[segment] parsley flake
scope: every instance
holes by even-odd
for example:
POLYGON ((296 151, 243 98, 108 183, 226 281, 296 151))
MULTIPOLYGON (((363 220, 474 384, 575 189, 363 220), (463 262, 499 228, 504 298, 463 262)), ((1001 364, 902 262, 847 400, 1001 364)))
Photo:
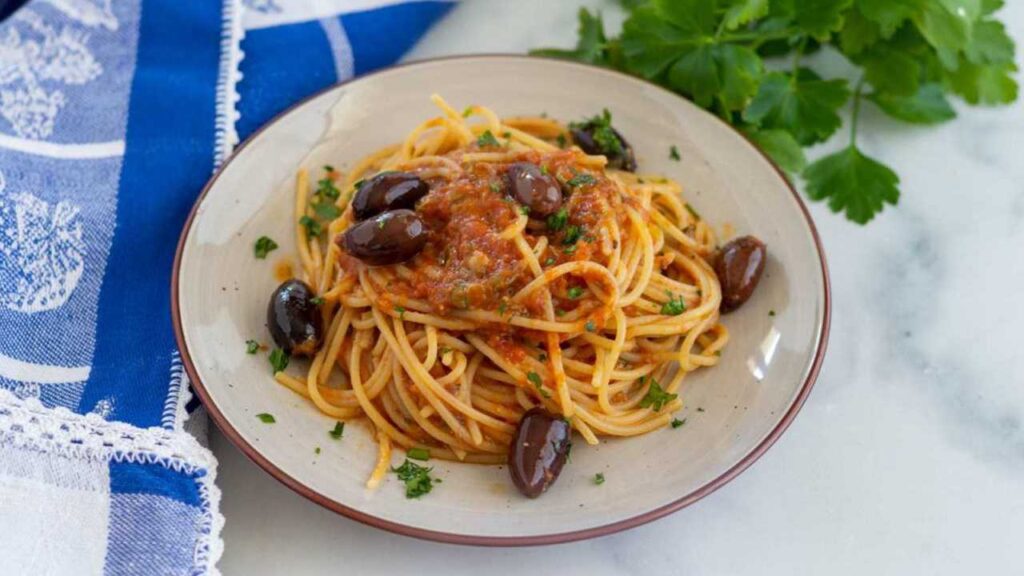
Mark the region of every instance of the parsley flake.
POLYGON ((266 236, 262 236, 257 239, 254 245, 254 256, 258 259, 265 259, 268 254, 279 247, 277 243, 272 239, 266 236))
POLYGON ((404 320, 404 315, 406 310, 404 307, 400 306, 394 306, 394 311, 398 313, 399 317, 399 318, 404 320))
POLYGON ((433 469, 418 465, 407 458, 400 468, 391 468, 391 471, 397 474, 399 480, 405 483, 406 495, 407 499, 413 499, 418 498, 431 491, 434 483, 429 474, 433 469))
POLYGON ((548 216, 546 224, 549 231, 558 231, 564 228, 568 222, 568 213, 567 209, 563 207, 557 213, 548 216))
POLYGON ((408 450, 407 453, 407 457, 415 460, 424 461, 428 461, 430 458, 430 452, 427 448, 416 447, 408 450))
POLYGON ((345 426, 345 423, 338 421, 332 430, 328 431, 330 437, 335 440, 339 440, 342 438, 345 426))
POLYGON ((594 320, 588 320, 585 325, 585 327, 586 331, 591 332, 595 332, 597 327, 596 324, 594 320))
POLYGON ((300 218, 299 223, 305 228, 306 232, 309 237, 319 237, 322 232, 322 228, 319 222, 308 216, 306 214, 300 218))
POLYGON ((313 205, 314 211, 319 218, 326 220, 332 220, 338 217, 342 213, 333 203, 327 202, 321 202, 313 205))
POLYGON ((325 299, 320 296, 315 297, 310 299, 310 303, 311 303, 317 306, 321 306, 325 303, 325 299))
POLYGON ((564 133, 559 133, 556 139, 558 145, 560 149, 565 149, 567 145, 567 139, 564 133))
POLYGON ((677 419, 674 418, 671 422, 671 426, 673 429, 678 428, 682 426, 686 423, 686 419, 685 418, 681 420, 677 419))
POLYGON ((584 291, 583 287, 577 286, 572 286, 567 291, 567 295, 569 298, 574 300, 579 298, 583 295, 584 291))
POLYGON ((470 105, 465 108, 462 113, 462 118, 467 118, 472 115, 474 106, 470 105))
POLYGON ((649 389, 638 405, 642 408, 650 407, 655 411, 659 411, 668 403, 677 398, 677 394, 670 394, 663 390, 657 381, 651 377, 649 389))
POLYGON ((477 138, 477 143, 479 147, 496 147, 501 146, 499 142, 491 132, 490 130, 486 130, 477 138))
POLYGON ((274 374, 285 370, 289 363, 289 354, 279 348, 274 348, 269 355, 269 360, 274 374))
POLYGON ((544 398, 550 398, 551 396, 549 392, 543 388, 542 378, 535 372, 531 371, 527 373, 527 378, 534 386, 544 398))
POLYGON ((597 181, 595 177, 586 173, 578 173, 566 182, 567 185, 574 188, 593 184, 597 181))
POLYGON ((605 477, 603 473, 596 473, 593 479, 593 483, 596 485, 600 485, 604 483, 605 481, 605 477))
POLYGON ((260 413, 255 416, 263 423, 268 424, 272 424, 276 422, 275 418, 272 414, 266 413, 260 413))
POLYGON ((580 226, 574 225, 570 225, 565 229, 565 233, 562 241, 563 245, 574 245, 583 235, 583 230, 580 226))
POLYGON ((246 350, 248 354, 256 354, 260 348, 260 344, 256 341, 251 339, 246 341, 246 350))
POLYGON ((669 156, 671 160, 679 161, 681 158, 679 151, 676 145, 672 145, 670 148, 669 156))
POLYGON ((675 316, 682 314, 686 309, 686 303, 683 297, 681 295, 676 299, 672 299, 670 293, 670 299, 662 305, 660 312, 664 315, 675 316))
POLYGON ((321 454, 321 449, 318 445, 316 448, 315 446, 314 453, 317 455, 321 454))

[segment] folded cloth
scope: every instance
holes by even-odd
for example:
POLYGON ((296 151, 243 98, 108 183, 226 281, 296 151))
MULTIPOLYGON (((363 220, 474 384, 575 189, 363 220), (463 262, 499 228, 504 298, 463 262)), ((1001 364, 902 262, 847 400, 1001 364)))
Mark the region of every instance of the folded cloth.
POLYGON ((85 0, 33 0, 0 25, 0 526, 0 574, 195 574, 214 573, 221 548, 215 459, 184 430, 189 394, 170 325, 169 286, 174 247, 188 211, 204 182, 237 142, 236 126, 246 134, 297 99, 330 84, 396 60, 451 3, 405 2, 394 0, 208 0, 193 2, 85 0), (243 20, 248 33, 241 72, 243 20))

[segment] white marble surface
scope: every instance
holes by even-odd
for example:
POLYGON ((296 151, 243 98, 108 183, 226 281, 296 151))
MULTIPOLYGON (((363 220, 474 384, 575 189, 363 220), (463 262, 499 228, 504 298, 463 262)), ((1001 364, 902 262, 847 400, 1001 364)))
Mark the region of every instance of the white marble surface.
MULTIPOLYGON (((1019 332, 1024 315, 1024 103, 1007 109, 961 109, 960 119, 939 128, 915 129, 895 125, 869 110, 861 128, 863 148, 895 167, 902 179, 903 199, 865 229, 847 222, 818 204, 811 207, 825 244, 832 271, 834 318, 830 349, 818 384, 792 427, 757 464, 715 494, 667 518, 624 533, 580 543, 525 549, 486 549, 435 544, 394 535, 342 518, 299 497, 260 471, 216 432, 211 441, 221 463, 226 550, 220 565, 225 574, 406 574, 455 576, 520 574, 769 575, 1024 574, 1024 359, 1019 332)), ((459 7, 421 43, 410 58, 473 52, 520 52, 532 46, 571 42, 577 2, 472 0, 459 7)), ((1018 44, 1024 46, 1024 1, 1012 0, 1002 14, 1018 44)), ((612 2, 587 2, 616 12, 612 2)))

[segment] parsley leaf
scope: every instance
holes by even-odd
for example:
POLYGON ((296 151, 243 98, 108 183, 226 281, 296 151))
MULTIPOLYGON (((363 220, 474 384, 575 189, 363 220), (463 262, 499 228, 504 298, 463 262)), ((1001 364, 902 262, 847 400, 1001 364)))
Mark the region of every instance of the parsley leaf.
POLYGON ((671 422, 671 426, 673 429, 678 428, 682 426, 686 423, 686 419, 681 420, 677 419, 674 418, 671 422))
POLYGON ((392 309, 399 315, 399 318, 404 320, 404 315, 406 311, 406 309, 402 306, 396 306, 392 309))
POLYGON ((407 459, 399 468, 391 468, 391 471, 397 474, 399 480, 405 483, 406 495, 407 499, 413 499, 418 498, 430 492, 434 483, 429 474, 433 469, 418 465, 407 459))
POLYGON ((336 200, 340 195, 340 190, 335 185, 333 181, 329 178, 323 178, 318 181, 318 188, 314 194, 328 200, 336 200))
POLYGON ((596 324, 594 320, 588 320, 585 324, 585 330, 588 332, 595 332, 597 328, 596 324))
POLYGON ((769 8, 769 0, 740 0, 733 3, 728 9, 724 17, 724 25, 726 29, 733 30, 753 20, 758 19, 768 14, 769 8))
POLYGON ((274 348, 269 355, 269 360, 274 374, 285 370, 289 363, 289 354, 279 348, 274 348))
POLYGON ((254 245, 254 256, 258 259, 265 259, 268 254, 279 247, 277 243, 272 239, 266 236, 262 236, 257 239, 254 245))
POLYGON ((491 132, 490 130, 486 130, 478 137, 477 142, 478 146, 483 147, 496 147, 501 146, 499 142, 491 132))
POLYGON ((593 483, 596 485, 600 485, 604 483, 605 481, 605 477, 603 473, 596 473, 593 479, 593 483))
POLYGON ((676 145, 670 145, 669 158, 673 160, 678 161, 681 159, 679 151, 676 145))
POLYGON ((266 424, 272 424, 276 422, 275 418, 272 414, 266 413, 260 413, 255 416, 262 422, 266 424))
POLYGON ((328 432, 330 437, 335 440, 339 440, 342 438, 344 429, 346 423, 338 421, 335 425, 333 429, 328 432))
POLYGON ((551 231, 558 231, 564 228, 568 222, 568 214, 567 209, 563 207, 557 212, 547 217, 547 228, 551 231))
POLYGON ((900 120, 916 124, 936 124, 950 120, 956 117, 956 113, 945 96, 941 86, 934 83, 922 84, 914 94, 907 96, 899 96, 891 94, 876 92, 867 97, 888 115, 900 120))
POLYGON ((325 300, 323 297, 319 296, 310 299, 311 303, 317 306, 321 306, 324 304, 325 300))
POLYGON ((770 129, 760 130, 750 129, 744 133, 766 154, 781 168, 787 172, 794 174, 800 174, 806 166, 806 158, 802 148, 790 132, 778 129, 770 129))
POLYGON ((778 128, 790 132, 800 144, 805 146, 824 141, 838 129, 841 123, 838 111, 849 99, 850 93, 845 80, 796 79, 787 74, 777 72, 766 75, 757 94, 744 112, 744 119, 765 128, 778 128))
POLYGON ((657 381, 651 377, 648 390, 639 403, 639 407, 644 408, 650 407, 655 411, 659 411, 668 403, 677 398, 677 394, 670 394, 663 390, 657 381))
POLYGON ((585 8, 580 8, 578 15, 578 41, 575 49, 542 49, 530 51, 531 55, 569 59, 595 64, 606 64, 605 45, 607 41, 605 36, 602 18, 600 13, 592 14, 585 8))
POLYGON ((828 199, 829 207, 834 211, 844 211, 849 219, 860 224, 865 224, 884 208, 885 203, 896 205, 899 197, 898 176, 886 166, 862 154, 859 149, 852 145, 841 151, 827 156, 811 164, 804 173, 807 183, 806 193, 814 200, 828 199))
POLYGON ((257 341, 251 339, 246 341, 246 350, 248 354, 255 354, 259 351, 260 345, 257 341))

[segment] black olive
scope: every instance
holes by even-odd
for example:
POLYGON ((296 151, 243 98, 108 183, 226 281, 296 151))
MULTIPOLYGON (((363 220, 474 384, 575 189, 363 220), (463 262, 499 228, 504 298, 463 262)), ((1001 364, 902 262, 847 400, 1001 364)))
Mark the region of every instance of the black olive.
POLYGON ((302 355, 312 355, 320 345, 323 333, 323 325, 321 311, 318 305, 313 302, 314 295, 312 289, 302 281, 293 279, 282 283, 272 294, 267 311, 267 324, 275 344, 289 354, 302 355))
POLYGON ((635 171, 637 166, 633 149, 623 136, 616 129, 609 127, 600 127, 591 121, 584 124, 573 127, 571 131, 574 141, 585 153, 593 155, 603 155, 607 157, 609 168, 618 169, 631 172, 635 171), (595 131, 608 129, 618 142, 619 146, 610 146, 608 137, 600 140, 595 137, 595 131))
POLYGON ((509 189, 516 200, 529 208, 531 217, 543 218, 555 213, 561 207, 563 200, 562 195, 558 181, 550 175, 543 173, 537 165, 527 162, 518 162, 511 165, 506 174, 509 189))
POLYGON ((571 427, 567 421, 540 408, 534 408, 525 413, 519 423, 508 456, 508 465, 513 482, 523 494, 531 498, 537 498, 554 483, 567 459, 570 448, 571 427))
POLYGON ((722 288, 722 300, 719 309, 725 313, 735 310, 749 299, 760 280, 766 261, 766 247, 761 241, 751 235, 732 240, 723 246, 715 263, 715 271, 722 288))
POLYGON ((353 211, 357 220, 362 220, 388 210, 403 209, 413 209, 417 201, 429 192, 429 185, 413 173, 390 171, 378 174, 360 184, 352 202, 353 211))
POLYGON ((369 265, 379 266, 400 263, 413 257, 421 251, 427 240, 427 232, 425 226, 415 212, 405 209, 388 211, 353 225, 340 236, 338 242, 341 248, 369 265))

